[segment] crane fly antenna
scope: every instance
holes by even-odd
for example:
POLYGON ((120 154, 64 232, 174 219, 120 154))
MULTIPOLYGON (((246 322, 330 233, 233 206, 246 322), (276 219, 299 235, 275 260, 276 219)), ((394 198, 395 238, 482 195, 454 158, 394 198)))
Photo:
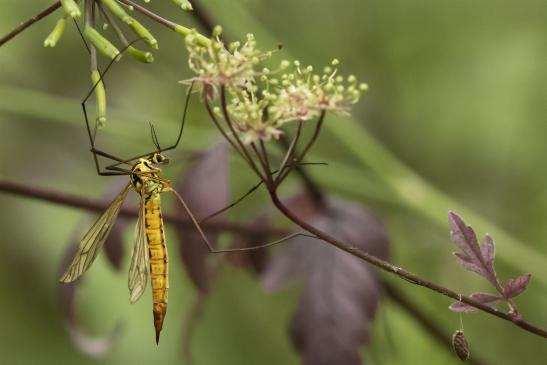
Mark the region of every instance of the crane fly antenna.
POLYGON ((170 150, 176 148, 181 140, 182 137, 185 124, 190 97, 193 90, 193 87, 195 82, 193 80, 187 92, 184 107, 183 114, 181 119, 181 123, 179 133, 177 139, 174 144, 170 146, 163 149, 159 149, 158 153, 159 152, 162 152, 170 150))
POLYGON ((161 149, 157 135, 155 129, 154 125, 150 122, 149 122, 151 134, 152 140, 155 146, 158 151, 161 151, 161 149))

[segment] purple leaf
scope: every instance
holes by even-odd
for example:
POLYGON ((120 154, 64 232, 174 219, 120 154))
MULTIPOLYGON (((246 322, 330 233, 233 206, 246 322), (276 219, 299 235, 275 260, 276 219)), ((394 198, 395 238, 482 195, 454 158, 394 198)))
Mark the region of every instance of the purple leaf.
POLYGON ((486 233, 483 243, 481 251, 482 256, 484 259, 487 266, 493 268, 495 255, 495 247, 494 242, 491 236, 487 234, 486 233))
MULTIPOLYGON (((505 299, 501 297, 496 295, 486 293, 473 293, 470 297, 480 303, 485 305, 490 306, 505 299)), ((471 312, 478 311, 478 309, 472 306, 462 302, 455 302, 449 306, 449 309, 455 312, 464 312, 466 313, 471 312)))
MULTIPOLYGON (((272 258, 262 277, 264 287, 270 290, 278 289, 285 286, 295 279, 300 279, 304 281, 303 293, 291 323, 291 332, 293 343, 302 356, 302 363, 308 365, 338 364, 353 365, 361 364, 359 350, 363 343, 368 342, 370 325, 375 313, 379 296, 380 285, 375 274, 367 264, 349 254, 318 240, 306 237, 300 237, 287 244, 280 253, 272 258)), ((382 223, 366 209, 355 204, 340 200, 332 201, 328 200, 321 213, 309 222, 319 229, 365 251, 382 258, 387 258, 389 245, 387 235, 382 223)))
POLYGON ((479 274, 492 283, 496 288, 500 288, 493 265, 494 254, 495 254, 493 239, 488 235, 486 235, 482 249, 479 245, 475 233, 471 227, 467 226, 461 218, 453 212, 449 212, 448 219, 451 229, 451 239, 462 251, 455 253, 458 263, 465 269, 479 274))
MULTIPOLYGON (((176 187, 177 191, 183 196, 194 216, 198 219, 211 213, 229 204, 229 179, 227 147, 225 143, 219 143, 204 153, 196 157, 185 173, 185 177, 176 187)), ((206 262, 209 252, 203 241, 193 226, 179 226, 175 227, 180 243, 180 254, 187 272, 195 287, 202 293, 206 293, 209 288, 209 278, 210 274, 207 268, 206 262)), ((186 216, 186 213, 180 204, 177 207, 177 214, 186 216)), ((208 234, 208 238, 212 244, 216 239, 216 235, 208 234)), ((222 214, 210 220, 222 220, 222 214)))
POLYGON ((514 298, 522 293, 526 290, 528 285, 531 278, 531 274, 525 274, 513 279, 509 279, 507 283, 503 288, 504 296, 508 299, 514 298))
POLYGON ((476 273, 482 276, 488 275, 487 274, 483 267, 478 266, 470 260, 470 258, 464 254, 460 252, 455 252, 452 254, 454 254, 458 263, 465 269, 476 273))

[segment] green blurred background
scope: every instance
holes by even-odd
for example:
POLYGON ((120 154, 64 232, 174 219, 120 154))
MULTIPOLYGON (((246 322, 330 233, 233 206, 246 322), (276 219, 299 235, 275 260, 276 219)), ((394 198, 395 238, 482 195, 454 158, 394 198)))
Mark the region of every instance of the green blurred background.
MULTIPOLYGON (((547 171, 544 167, 547 103, 547 4, 544 0, 504 1, 367 0, 313 1, 201 1, 203 5, 229 36, 242 38, 246 32, 254 32, 263 50, 285 45, 278 57, 295 58, 319 68, 338 57, 343 74, 353 73, 369 84, 370 90, 354 109, 353 118, 330 118, 311 159, 329 162, 329 168, 315 168, 312 172, 327 190, 370 206, 386 221, 392 240, 392 261, 427 278, 466 293, 489 289, 483 279, 459 269, 452 258, 445 213, 453 208, 482 235, 487 231, 497 240, 497 270, 502 279, 531 270, 533 277, 528 292, 517 300, 522 314, 533 323, 547 326, 547 266, 545 241, 547 237, 547 171)), ((154 344, 149 301, 145 299, 134 305, 128 304, 126 284, 127 254, 121 272, 114 272, 102 257, 98 259, 77 295, 77 314, 90 334, 101 335, 122 321, 123 331, 110 352, 97 360, 75 350, 64 329, 56 297, 60 261, 77 228, 91 222, 91 213, 0 193, 1 256, 0 275, 0 352, 2 363, 115 364, 154 362, 181 365, 181 322, 196 295, 178 259, 172 259, 172 286, 169 312, 159 348, 154 344)), ((0 49, 0 178, 98 198, 117 180, 95 176, 79 103, 90 87, 87 55, 71 23, 55 50, 42 48, 42 43, 59 14, 43 20, 0 49)), ((287 335, 288 323, 298 299, 298 287, 273 294, 264 293, 257 279, 241 269, 225 268, 219 276, 191 344, 196 364, 294 364, 299 362, 287 335)), ((108 125, 99 142, 104 149, 123 156, 152 148, 147 121, 155 122, 161 141, 175 134, 184 91, 176 81, 189 77, 182 37, 155 24, 152 28, 161 45, 154 64, 145 66, 125 57, 108 76, 108 125)), ((435 342, 417 323, 394 303, 383 300, 372 330, 372 343, 363 351, 366 364, 457 364, 456 357, 435 342)), ((474 353, 492 364, 540 364, 547 356, 545 340, 485 314, 464 315, 465 331, 474 353)), ((219 138, 194 99, 183 145, 166 175, 174 177, 184 169, 185 152, 207 148, 219 138)), ((449 334, 460 326, 458 316, 446 310, 449 300, 399 280, 392 280, 449 334)), ((0 13, 0 35, 51 3, 44 0, 29 2, 3 0, 0 13)), ((190 15, 175 11, 171 2, 156 2, 151 8, 184 25, 196 26, 190 15)), ((245 191, 255 180, 239 163, 233 163, 233 194, 245 191)), ((231 214, 242 218, 267 204, 265 197, 259 195, 231 214)), ((132 229, 127 230, 126 254, 131 244, 132 229)), ((172 229, 167 229, 168 241, 176 241, 172 229)))

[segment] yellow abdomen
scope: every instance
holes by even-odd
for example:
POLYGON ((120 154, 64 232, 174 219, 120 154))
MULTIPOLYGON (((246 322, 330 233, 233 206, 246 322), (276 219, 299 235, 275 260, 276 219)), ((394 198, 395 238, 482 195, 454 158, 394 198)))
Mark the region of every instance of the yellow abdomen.
POLYGON ((150 262, 150 271, 153 301, 153 307, 154 323, 156 334, 156 342, 158 342, 164 319, 166 314, 168 298, 168 290, 169 286, 168 279, 168 256, 164 233, 161 209, 160 193, 153 194, 146 198, 145 205, 145 214, 146 234, 148 242, 150 262))

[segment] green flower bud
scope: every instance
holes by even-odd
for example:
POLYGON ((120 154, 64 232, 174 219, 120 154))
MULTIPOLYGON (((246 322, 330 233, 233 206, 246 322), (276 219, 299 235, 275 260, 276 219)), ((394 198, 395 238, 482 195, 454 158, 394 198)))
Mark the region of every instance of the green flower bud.
POLYGON ((220 25, 216 25, 213 30, 212 34, 213 38, 214 36, 215 38, 220 36, 222 32, 222 27, 220 25))
POLYGON ((176 5, 180 7, 185 11, 192 11, 193 9, 192 5, 191 4, 188 0, 172 0, 172 2, 176 5))
POLYGON ((158 43, 157 41, 146 27, 145 27, 139 22, 133 18, 132 17, 132 22, 127 24, 132 28, 132 29, 139 37, 143 38, 146 43, 151 47, 154 49, 158 49, 158 43))
POLYGON ((81 16, 81 12, 79 7, 75 1, 73 0, 61 0, 61 4, 66 14, 73 18, 78 18, 81 16))
POLYGON ((52 31, 45 40, 44 43, 44 47, 55 47, 62 35, 63 35, 66 23, 66 20, 63 16, 62 18, 58 20, 53 30, 52 31))
MULTIPOLYGON (((178 33, 183 35, 187 37, 188 36, 192 34, 194 39, 195 44, 196 44, 203 47, 207 47, 211 44, 211 40, 208 38, 200 34, 189 28, 176 24, 174 30, 178 33)), ((187 41, 187 45, 189 45, 187 41)))
POLYGON ((103 54, 109 58, 119 60, 121 57, 121 55, 117 48, 92 27, 87 25, 84 29, 84 36, 103 54))
POLYGON ((143 51, 139 49, 132 46, 129 46, 127 50, 130 55, 134 58, 141 62, 147 63, 151 63, 154 62, 154 58, 152 53, 150 52, 143 51))
POLYGON ((130 15, 128 15, 126 11, 119 5, 117 1, 113 0, 102 0, 101 2, 117 17, 127 24, 131 24, 134 20, 130 15))

